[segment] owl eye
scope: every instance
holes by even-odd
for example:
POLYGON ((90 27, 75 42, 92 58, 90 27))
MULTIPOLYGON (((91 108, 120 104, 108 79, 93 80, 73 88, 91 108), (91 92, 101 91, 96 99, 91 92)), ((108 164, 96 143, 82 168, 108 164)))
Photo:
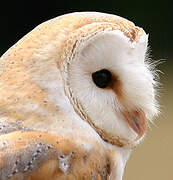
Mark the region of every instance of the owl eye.
POLYGON ((112 80, 112 76, 111 72, 106 69, 102 69, 102 70, 97 71, 93 73, 92 72, 92 77, 93 81, 97 87, 98 86, 100 88, 106 88, 112 80))

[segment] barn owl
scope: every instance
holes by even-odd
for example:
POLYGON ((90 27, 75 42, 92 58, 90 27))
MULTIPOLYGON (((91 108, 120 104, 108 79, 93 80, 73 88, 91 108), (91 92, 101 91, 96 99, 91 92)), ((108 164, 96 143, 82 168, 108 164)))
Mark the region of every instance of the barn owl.
POLYGON ((148 36, 143 29, 136 26, 131 22, 119 16, 95 12, 79 12, 61 16, 45 22, 38 26, 20 40, 5 53, 0 59, 0 180, 8 180, 122 180, 125 166, 132 149, 142 140, 145 134, 148 124, 158 112, 157 104, 155 94, 155 81, 154 74, 147 60, 147 42, 148 36))

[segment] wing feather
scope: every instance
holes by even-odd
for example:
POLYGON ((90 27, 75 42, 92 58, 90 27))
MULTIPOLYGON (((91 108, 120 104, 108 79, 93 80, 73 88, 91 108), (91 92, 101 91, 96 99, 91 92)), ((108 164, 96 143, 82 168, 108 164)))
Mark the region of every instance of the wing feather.
POLYGON ((99 152, 93 147, 89 149, 89 150, 85 148, 84 144, 78 145, 66 138, 58 136, 57 135, 43 132, 33 131, 15 131, 0 136, 0 179, 3 180, 49 180, 47 179, 56 180, 80 180, 84 179, 99 180, 105 180, 109 178, 111 165, 107 154, 99 152))

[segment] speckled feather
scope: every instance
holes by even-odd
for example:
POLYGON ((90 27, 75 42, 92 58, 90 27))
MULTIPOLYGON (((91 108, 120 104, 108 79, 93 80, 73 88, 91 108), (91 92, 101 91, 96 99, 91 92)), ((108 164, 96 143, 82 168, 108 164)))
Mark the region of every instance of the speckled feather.
MULTIPOLYGON (((58 17, 48 21, 38 26, 19 41, 6 52, 0 59, 0 180, 48 180, 77 180, 88 179, 97 180, 116 179, 117 174, 116 170, 119 154, 113 146, 104 142, 88 123, 84 121, 79 123, 79 119, 76 120, 76 112, 70 108, 63 109, 63 103, 56 103, 58 98, 66 98, 64 92, 59 92, 56 98, 50 93, 54 94, 57 87, 53 87, 52 92, 42 85, 56 80, 59 87, 66 81, 61 77, 61 73, 67 73, 62 71, 64 65, 68 60, 63 57, 71 56, 76 45, 80 40, 81 37, 87 37, 100 31, 119 30, 125 34, 132 42, 137 41, 144 32, 141 28, 136 27, 132 22, 118 16, 101 13, 85 13, 74 13, 58 17), (57 73, 56 78, 51 76, 48 71, 57 73)), ((68 99, 64 100, 70 104, 68 99)))
POLYGON ((95 148, 88 150, 85 149, 85 144, 77 145, 72 141, 68 138, 61 137, 47 133, 30 131, 26 132, 20 131, 17 131, 1 136, 0 140, 1 144, 0 152, 0 176, 2 180, 11 179, 19 180, 23 179, 28 180, 42 180, 46 179, 57 180, 66 179, 70 180, 81 179, 107 179, 110 174, 111 162, 110 155, 104 151, 100 151, 99 149, 95 148))

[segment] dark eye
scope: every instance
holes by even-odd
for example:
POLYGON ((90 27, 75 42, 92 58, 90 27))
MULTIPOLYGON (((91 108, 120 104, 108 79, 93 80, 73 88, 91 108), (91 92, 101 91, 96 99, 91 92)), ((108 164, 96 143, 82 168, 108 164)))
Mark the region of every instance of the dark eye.
POLYGON ((102 70, 97 71, 93 73, 92 72, 92 77, 93 81, 96 85, 97 86, 100 88, 106 88, 112 80, 112 77, 111 72, 106 69, 102 69, 102 70))

